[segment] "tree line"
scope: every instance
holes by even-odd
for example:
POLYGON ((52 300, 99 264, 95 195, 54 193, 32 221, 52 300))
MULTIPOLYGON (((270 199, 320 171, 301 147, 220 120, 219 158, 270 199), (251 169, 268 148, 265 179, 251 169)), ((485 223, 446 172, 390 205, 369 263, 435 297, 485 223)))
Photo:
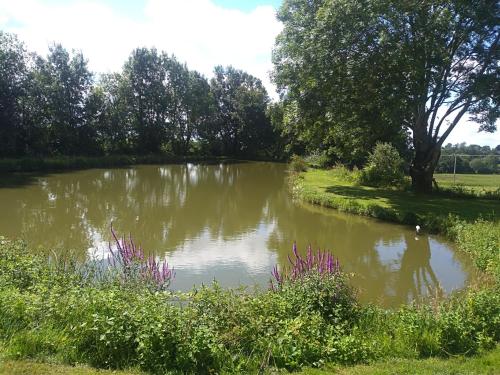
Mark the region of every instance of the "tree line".
POLYGON ((472 144, 468 146, 466 143, 454 144, 449 143, 442 148, 442 153, 436 171, 443 173, 453 173, 454 171, 457 173, 485 173, 490 174, 499 172, 500 156, 500 145, 498 145, 494 148, 487 146, 481 146, 472 144))
POLYGON ((246 72, 230 67, 215 66, 213 78, 209 80, 195 70, 191 70, 173 56, 155 49, 137 48, 131 53, 120 72, 97 75, 89 70, 87 61, 81 52, 67 50, 59 44, 51 45, 46 58, 28 51, 14 34, 0 32, 0 157, 71 155, 100 155, 132 153, 137 154, 167 153, 175 155, 197 154, 202 155, 251 156, 274 157, 279 151, 276 146, 277 132, 273 129, 267 111, 270 100, 262 82, 246 72))

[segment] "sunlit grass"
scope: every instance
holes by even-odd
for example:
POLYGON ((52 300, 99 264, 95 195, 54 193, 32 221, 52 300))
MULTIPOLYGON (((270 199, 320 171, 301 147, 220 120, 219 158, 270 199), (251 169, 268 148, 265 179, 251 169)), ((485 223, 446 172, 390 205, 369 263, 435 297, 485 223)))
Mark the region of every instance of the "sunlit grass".
POLYGON ((497 347, 495 350, 480 356, 470 358, 460 357, 445 359, 433 358, 422 360, 394 360, 368 365, 361 365, 350 367, 337 367, 321 369, 308 369, 298 374, 311 375, 324 375, 331 374, 356 375, 417 374, 427 374, 431 375, 438 374, 446 375, 459 374, 497 374, 500 367, 500 348, 497 347))
MULTIPOLYGON (((481 216, 488 216, 496 219, 500 218, 500 201, 475 198, 475 199, 437 195, 423 195, 395 189, 377 188, 362 186, 347 180, 333 170, 325 170, 311 169, 300 175, 304 177, 298 181, 301 191, 299 195, 306 200, 326 206, 336 208, 355 213, 360 213, 376 206, 382 209, 394 211, 395 215, 399 213, 402 219, 407 212, 419 215, 446 216, 450 213, 467 220, 473 220, 481 216)), ((395 217, 393 221, 401 221, 395 217)), ((376 216, 368 214, 368 216, 376 216)))
POLYGON ((491 175, 469 174, 455 174, 455 181, 453 174, 435 174, 435 178, 440 186, 445 187, 459 186, 463 186, 479 190, 483 189, 485 190, 494 191, 500 187, 500 175, 491 175))

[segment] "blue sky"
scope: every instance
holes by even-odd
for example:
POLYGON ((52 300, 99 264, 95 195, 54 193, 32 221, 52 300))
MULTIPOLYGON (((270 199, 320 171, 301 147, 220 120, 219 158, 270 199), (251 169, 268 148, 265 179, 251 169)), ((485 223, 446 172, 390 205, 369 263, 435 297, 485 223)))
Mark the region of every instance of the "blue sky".
POLYGON ((216 0, 215 3, 221 6, 228 8, 237 9, 245 11, 249 11, 260 5, 270 5, 274 7, 274 8, 278 8, 282 1, 280 0, 216 0))
MULTIPOLYGON (((180 60, 186 62, 191 69, 195 69, 210 77, 215 65, 231 65, 244 70, 261 79, 272 98, 278 98, 269 76, 272 69, 271 54, 275 39, 283 26, 276 20, 275 13, 283 0, 85 0, 0 0, 0 30, 16 33, 28 48, 43 55, 47 53, 49 43, 57 42, 69 49, 81 50, 88 59, 90 68, 96 72, 110 72, 119 70, 133 49, 140 46, 153 47, 175 55, 180 60)), ((478 126, 474 124, 460 124, 447 140, 452 143, 462 142, 495 145, 500 144, 500 133, 477 133, 478 126)))
POLYGON ((132 1, 116 0, 0 0, 0 29, 17 34, 29 48, 43 55, 47 53, 49 43, 57 42, 69 49, 81 50, 88 59, 90 68, 97 72, 107 72, 119 70, 133 49, 140 46, 153 47, 174 54, 179 60, 187 62, 188 66, 210 76, 215 65, 231 65, 244 70, 262 79, 271 96, 276 97, 275 90, 269 79, 269 73, 272 68, 271 53, 275 39, 282 27, 275 17, 276 9, 282 0, 139 0, 132 1))
MULTIPOLYGON (((267 5, 274 7, 276 10, 280 5, 283 0, 213 0, 215 4, 225 8, 240 10, 246 12, 250 12, 258 6, 267 5)), ((132 17, 142 17, 144 8, 148 0, 100 0, 101 3, 109 5, 118 11, 132 17)), ((44 0, 43 2, 50 5, 63 5, 64 3, 68 3, 68 0, 44 0)), ((171 0, 163 0, 167 2, 171 0)))

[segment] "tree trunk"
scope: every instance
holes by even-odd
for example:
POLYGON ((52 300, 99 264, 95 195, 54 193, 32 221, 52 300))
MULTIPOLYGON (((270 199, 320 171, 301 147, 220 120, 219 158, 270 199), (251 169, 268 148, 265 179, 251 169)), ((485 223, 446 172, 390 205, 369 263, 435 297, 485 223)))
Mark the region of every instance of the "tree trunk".
MULTIPOLYGON (((427 118, 421 114, 418 119, 413 130, 413 141, 415 152, 414 158, 411 164, 410 173, 412 180, 412 186, 413 190, 419 193, 431 193, 433 185, 433 174, 439 160, 441 151, 441 146, 430 137, 427 132, 427 118)), ((423 113, 423 110, 419 112, 423 113)))
POLYGON ((433 145, 425 151, 423 150, 415 150, 415 156, 410 169, 410 173, 412 180, 412 187, 414 191, 421 193, 431 193, 433 185, 433 175, 439 159, 441 150, 439 146, 433 145))

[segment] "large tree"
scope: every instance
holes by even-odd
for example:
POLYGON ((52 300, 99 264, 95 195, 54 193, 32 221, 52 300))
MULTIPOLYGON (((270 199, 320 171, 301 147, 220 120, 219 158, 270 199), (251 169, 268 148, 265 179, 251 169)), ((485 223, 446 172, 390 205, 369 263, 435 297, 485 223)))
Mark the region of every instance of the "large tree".
POLYGON ((92 85, 92 75, 87 66, 87 61, 80 52, 70 53, 60 45, 56 44, 49 48, 49 53, 46 59, 39 57, 35 57, 35 66, 31 74, 35 83, 28 94, 29 98, 33 100, 38 92, 38 98, 30 109, 33 113, 37 113, 36 119, 45 125, 49 143, 47 147, 50 153, 61 154, 83 154, 89 151, 85 149, 85 145, 91 145, 93 136, 88 126, 85 104, 92 85))
POLYGON ((433 0, 411 1, 365 0, 285 0, 277 16, 284 24, 284 29, 277 39, 274 55, 275 68, 274 77, 287 105, 284 118, 298 129, 299 134, 323 141, 331 136, 333 147, 341 147, 345 141, 349 148, 363 148, 376 138, 391 141, 391 133, 398 138, 408 130, 412 132, 414 154, 410 172, 415 190, 427 192, 432 190, 432 176, 440 155, 441 146, 448 136, 467 114, 480 125, 481 130, 494 131, 499 112, 499 2, 484 0, 433 0))
POLYGON ((266 112, 269 101, 267 92, 259 79, 243 71, 230 67, 217 66, 214 70, 214 76, 210 82, 211 92, 214 98, 216 111, 214 120, 211 128, 214 138, 220 141, 220 153, 227 155, 253 155, 259 150, 265 149, 272 135, 272 128, 266 112))
POLYGON ((27 54, 23 45, 14 35, 7 34, 0 31, 0 145, 0 156, 17 155, 24 153, 24 139, 21 125, 20 110, 20 100, 25 95, 27 78, 27 65, 26 67, 27 54))

